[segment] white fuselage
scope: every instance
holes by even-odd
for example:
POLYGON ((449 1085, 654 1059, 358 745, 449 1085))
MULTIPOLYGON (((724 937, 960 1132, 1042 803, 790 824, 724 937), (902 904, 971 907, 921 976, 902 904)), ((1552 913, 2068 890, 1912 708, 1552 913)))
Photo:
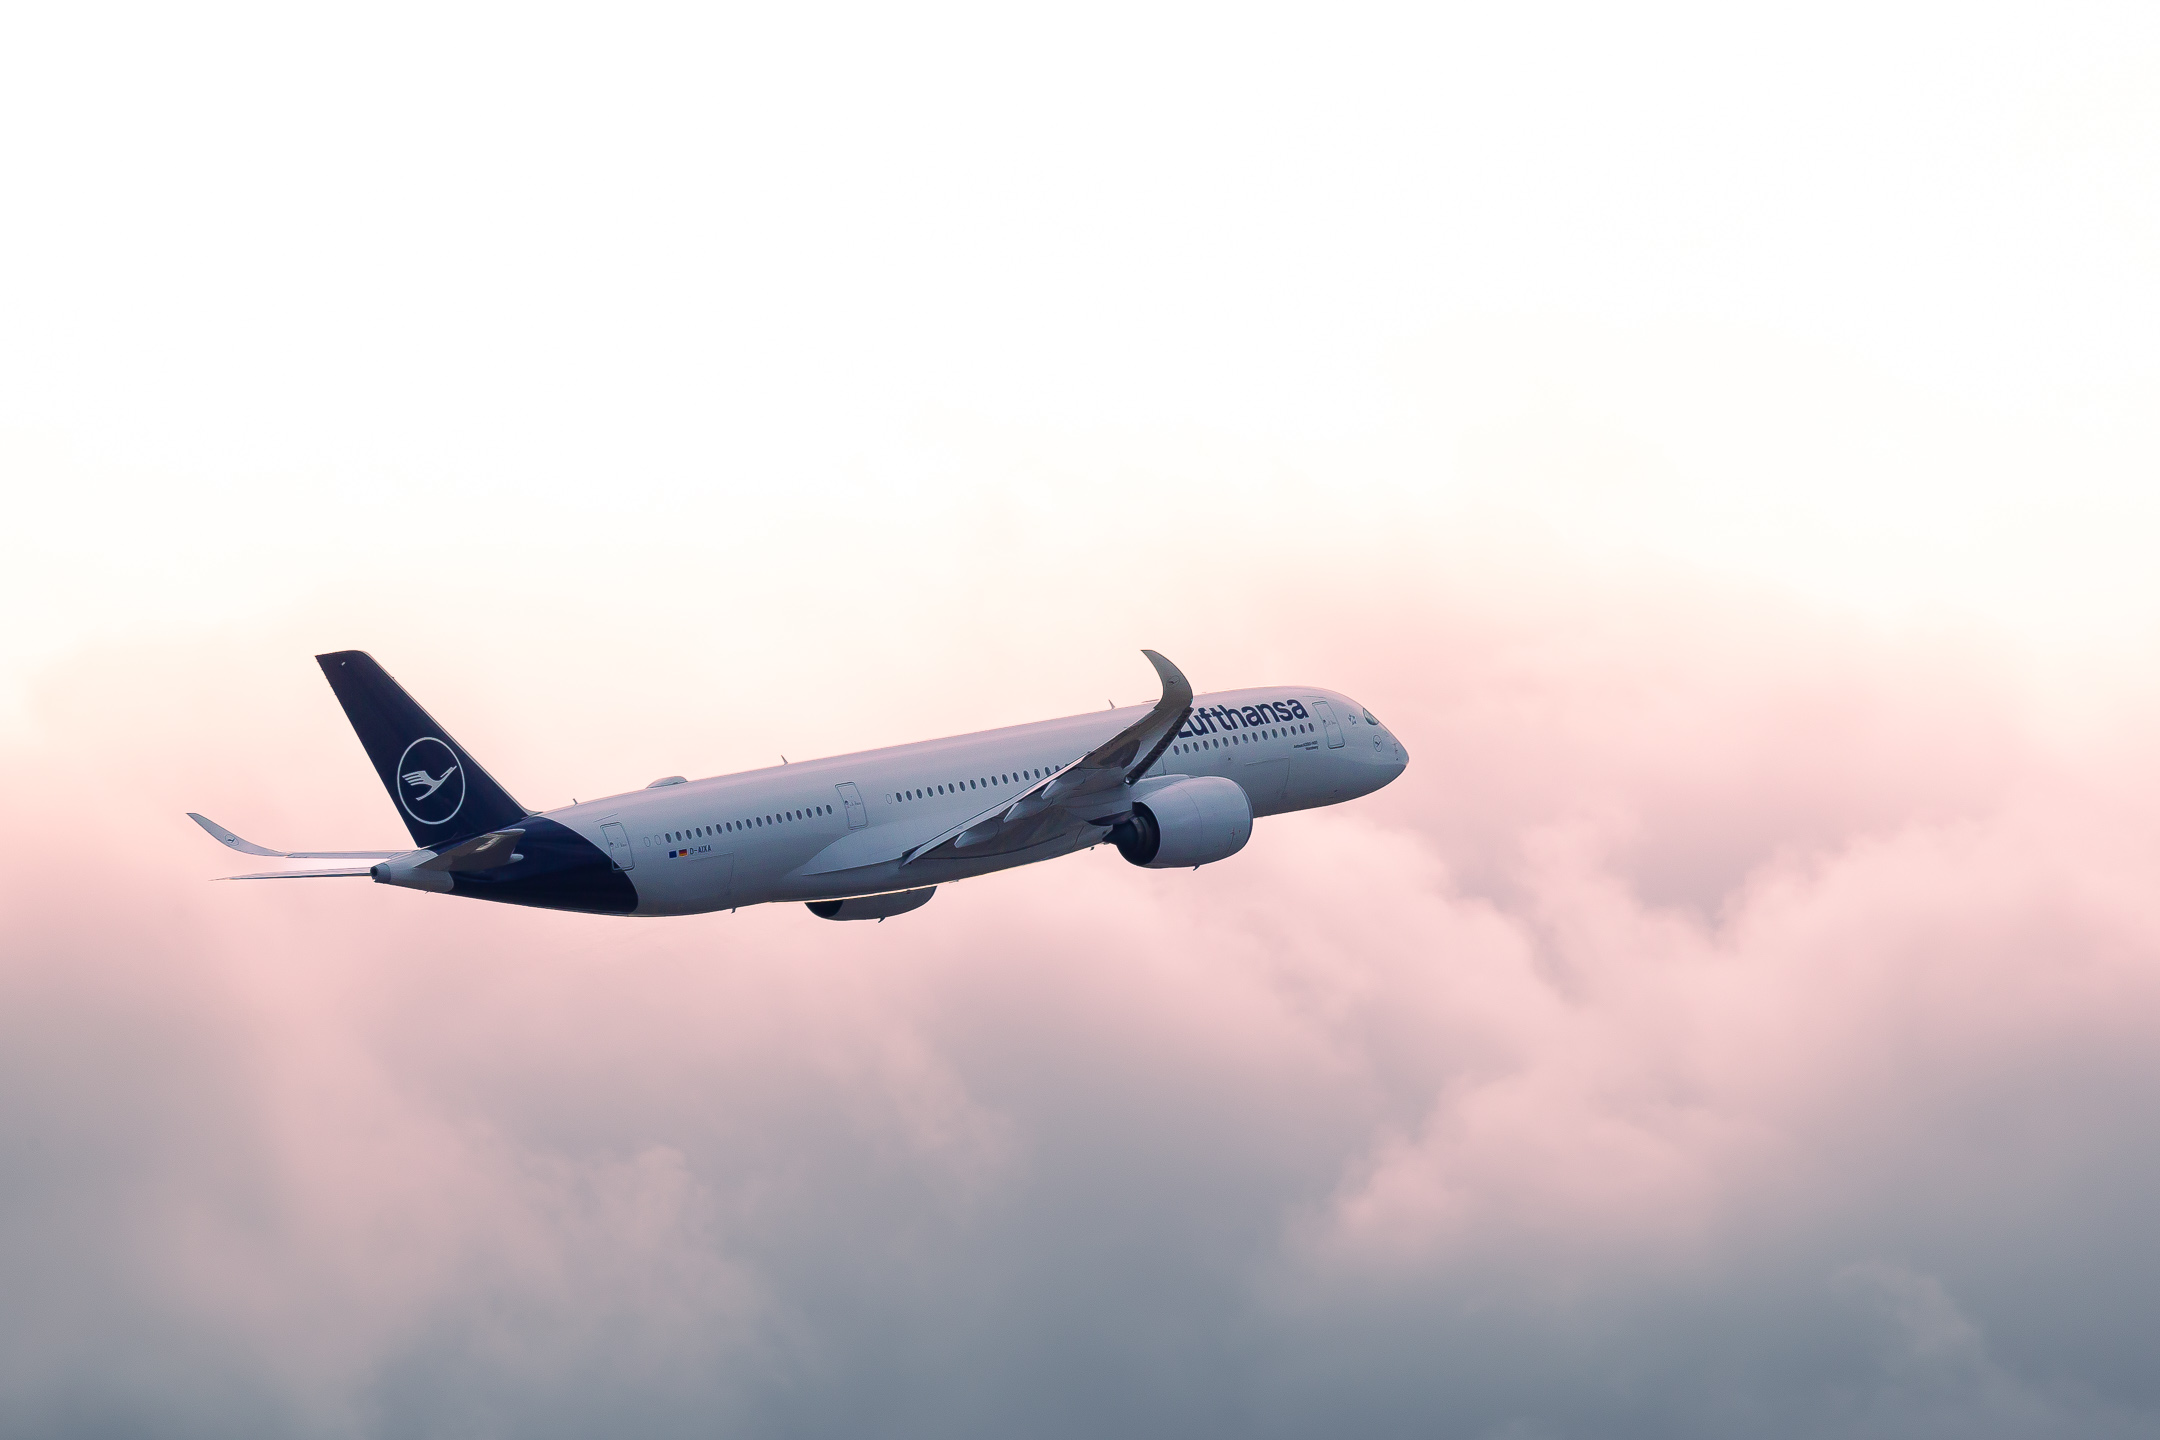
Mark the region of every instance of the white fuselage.
MULTIPOLYGON (((636 890, 638 916, 683 915, 778 901, 814 901, 946 883, 1055 857, 1101 842, 1100 831, 1065 836, 1030 849, 972 858, 933 854, 907 863, 905 853, 998 806, 1112 737, 1148 712, 1143 705, 698 780, 676 781, 544 813, 608 853, 636 890)), ((1400 775, 1408 758, 1399 740, 1360 706, 1335 691, 1298 687, 1268 687, 1197 696, 1194 719, 1141 778, 1217 775, 1243 787, 1256 817, 1325 805, 1372 793, 1400 775), (1239 722, 1219 725, 1203 717, 1224 712, 1239 722), (1303 717, 1283 718, 1293 697, 1303 717)))

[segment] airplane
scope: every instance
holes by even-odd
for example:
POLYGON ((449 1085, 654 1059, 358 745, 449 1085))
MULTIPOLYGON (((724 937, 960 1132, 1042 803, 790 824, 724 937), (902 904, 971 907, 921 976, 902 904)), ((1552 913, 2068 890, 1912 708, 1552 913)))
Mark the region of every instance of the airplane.
POLYGON ((1339 692, 1313 687, 1265 687, 1197 696, 1177 666, 1147 650, 1163 691, 1154 703, 691 781, 669 775, 640 790, 538 813, 519 803, 365 651, 339 651, 315 657, 410 832, 410 849, 282 852, 251 843, 196 812, 189 817, 227 848, 255 857, 376 862, 358 867, 289 870, 224 877, 233 880, 368 877, 383 885, 545 908, 607 915, 678 916, 796 901, 827 921, 880 920, 921 908, 940 886, 1111 843, 1130 864, 1154 869, 1195 868, 1239 853, 1257 818, 1339 803, 1378 791, 1406 769, 1406 748, 1372 712, 1339 692))

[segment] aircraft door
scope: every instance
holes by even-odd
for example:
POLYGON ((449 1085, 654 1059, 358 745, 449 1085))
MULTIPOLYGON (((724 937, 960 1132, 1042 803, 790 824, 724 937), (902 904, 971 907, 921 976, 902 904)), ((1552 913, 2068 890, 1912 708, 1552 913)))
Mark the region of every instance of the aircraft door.
POLYGON ((855 782, 840 782, 835 788, 843 803, 848 826, 851 831, 867 827, 867 811, 855 782))
POLYGON ((1315 698, 1310 703, 1314 711, 1321 719, 1328 748, 1341 748, 1345 745, 1344 735, 1337 722, 1330 702, 1315 698))
POLYGON ((624 826, 616 822, 605 822, 601 827, 611 860, 618 871, 627 871, 634 868, 634 852, 624 826))

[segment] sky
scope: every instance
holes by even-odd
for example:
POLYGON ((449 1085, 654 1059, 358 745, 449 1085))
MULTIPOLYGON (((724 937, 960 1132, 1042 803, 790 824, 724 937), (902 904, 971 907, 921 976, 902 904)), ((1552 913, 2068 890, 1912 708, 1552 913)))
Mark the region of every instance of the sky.
POLYGON ((1140 7, 133 7, 86 4, 0 16, 0 757, 13 789, 0 874, 0 1430, 57 1435, 696 1435, 2145 1436, 2159 1426, 2159 755, 2160 19, 2136 6, 1140 7), (346 883, 239 887, 189 809, 275 847, 391 845, 395 818, 310 656, 369 649, 528 805, 1151 699, 1150 646, 1205 688, 1322 684, 1370 704, 1411 752, 1401 780, 1355 804, 1268 820, 1231 862, 1161 875, 1099 851, 955 887, 890 925, 830 925, 793 906, 656 922, 522 912, 346 883))

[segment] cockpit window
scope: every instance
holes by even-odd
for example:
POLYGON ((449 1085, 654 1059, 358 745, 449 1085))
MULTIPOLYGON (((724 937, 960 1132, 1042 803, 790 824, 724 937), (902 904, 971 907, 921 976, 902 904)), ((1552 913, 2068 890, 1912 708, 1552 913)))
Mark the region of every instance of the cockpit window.
POLYGON ((1368 708, 1364 712, 1365 719, 1368 725, 1377 726, 1380 724, 1375 715, 1368 708))

